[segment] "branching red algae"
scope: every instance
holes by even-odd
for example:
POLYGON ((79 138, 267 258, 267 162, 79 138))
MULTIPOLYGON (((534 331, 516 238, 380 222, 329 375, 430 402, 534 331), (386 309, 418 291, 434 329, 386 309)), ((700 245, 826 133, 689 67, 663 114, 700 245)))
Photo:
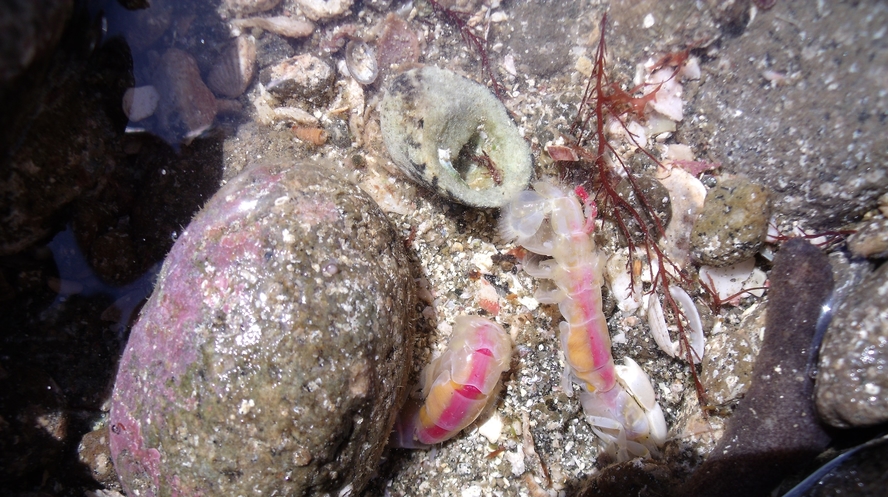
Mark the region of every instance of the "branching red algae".
POLYGON ((486 41, 474 33, 468 23, 470 13, 458 11, 444 7, 438 2, 434 0, 428 0, 435 13, 442 18, 445 23, 449 24, 457 29, 466 45, 472 50, 477 53, 481 63, 482 69, 490 80, 491 89, 498 99, 502 100, 505 94, 505 90, 503 86, 497 79, 490 63, 489 57, 486 47, 485 49, 486 41))
MULTIPOLYGON (((698 400, 703 407, 707 406, 705 392, 693 365, 695 361, 682 320, 683 312, 668 290, 671 283, 691 287, 694 281, 662 251, 656 241, 666 232, 663 223, 635 177, 606 136, 605 128, 608 116, 615 119, 642 153, 659 167, 664 166, 653 154, 636 141, 627 124, 630 115, 643 120, 644 106, 657 95, 660 85, 645 95, 635 96, 645 85, 638 85, 627 91, 608 77, 606 67, 607 51, 605 34, 607 19, 606 14, 601 21, 601 32, 591 75, 586 86, 571 133, 574 138, 572 149, 580 160, 576 163, 558 162, 569 167, 589 167, 592 171, 590 186, 593 191, 600 210, 608 214, 627 243, 629 252, 629 265, 636 259, 637 243, 631 233, 630 222, 634 220, 641 232, 641 244, 650 263, 651 294, 661 288, 666 307, 672 311, 678 330, 678 338, 693 379, 698 400), (616 167, 622 169, 633 193, 640 204, 640 211, 618 192, 616 167), (590 145, 594 147, 594 153, 588 149, 590 145)), ((687 50, 662 58, 657 64, 662 67, 676 65, 672 77, 676 77, 688 54, 687 50)), ((630 272, 633 279, 631 283, 634 289, 635 272, 630 272)))

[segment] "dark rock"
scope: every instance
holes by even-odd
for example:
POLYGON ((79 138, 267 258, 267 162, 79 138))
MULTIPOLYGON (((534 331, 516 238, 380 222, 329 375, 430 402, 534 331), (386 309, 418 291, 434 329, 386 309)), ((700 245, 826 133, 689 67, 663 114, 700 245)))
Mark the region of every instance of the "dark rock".
POLYGON ((832 272, 827 256, 807 241, 795 237, 784 243, 775 259, 771 277, 771 290, 768 296, 765 338, 753 372, 752 385, 730 420, 721 439, 704 463, 674 495, 715 496, 748 496, 767 495, 786 476, 812 462, 817 455, 825 449, 830 439, 818 420, 814 409, 812 373, 816 359, 815 339, 818 317, 833 288, 832 272))
POLYGON ((314 495, 361 490, 373 473, 390 432, 410 364, 410 329, 413 306, 412 277, 402 243, 382 212, 359 188, 342 180, 323 164, 310 162, 291 165, 253 165, 226 184, 208 203, 178 239, 164 265, 155 292, 145 306, 124 353, 112 399, 111 452, 125 490, 143 495, 187 494, 235 495, 258 492, 264 495, 314 495))
POLYGON ((783 496, 786 497, 828 497, 842 495, 858 497, 880 497, 885 495, 885 479, 888 474, 888 438, 883 436, 856 447, 846 452, 832 460, 783 496))
MULTIPOLYGON (((0 155, 0 254, 10 254, 22 251, 50 233, 59 211, 74 200, 99 193, 122 153, 120 143, 127 120, 121 106, 124 90, 132 84, 132 63, 128 47, 121 39, 111 40, 94 50, 80 45, 89 43, 89 33, 80 33, 78 37, 73 34, 52 69, 52 76, 41 82, 45 93, 40 112, 18 123, 14 128, 26 130, 21 136, 12 136, 18 143, 9 156, 0 155)), ((0 135, 19 132, 11 127, 3 130, 0 135)))
POLYGON ((0 488, 15 488, 23 482, 39 482, 44 467, 59 464, 67 435, 69 422, 66 399, 58 385, 45 371, 20 363, 5 361, 0 368, 0 488))
POLYGON ((839 307, 826 333, 820 353, 820 362, 817 379, 816 397, 818 413, 830 425, 843 428, 855 426, 870 426, 888 421, 888 376, 884 373, 888 367, 888 321, 884 318, 888 310, 888 265, 883 264, 856 287, 839 307))
POLYGON ((28 116, 40 107, 41 94, 45 91, 42 84, 51 66, 50 59, 63 34, 65 26, 74 11, 72 0, 11 0, 0 3, 0 131, 0 158, 6 155, 8 147, 17 141, 17 134, 12 130, 23 130, 21 119, 29 120, 28 116))

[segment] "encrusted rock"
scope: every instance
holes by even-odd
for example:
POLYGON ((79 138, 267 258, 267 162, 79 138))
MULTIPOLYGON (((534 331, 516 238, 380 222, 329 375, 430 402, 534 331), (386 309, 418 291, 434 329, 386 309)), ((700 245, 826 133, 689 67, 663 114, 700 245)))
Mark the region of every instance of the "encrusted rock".
POLYGON ((224 0, 224 6, 231 11, 240 14, 249 14, 267 11, 277 7, 281 2, 281 0, 224 0))
POLYGON ((309 19, 318 20, 337 17, 348 12, 353 3, 353 0, 295 0, 304 13, 309 19))
POLYGON ((721 266, 731 265, 753 256, 759 251, 765 240, 770 214, 769 195, 767 189, 739 176, 731 176, 720 179, 717 185, 708 192, 700 216, 694 224, 694 229, 691 236, 692 257, 704 265, 721 266))
POLYGON ((116 484, 117 476, 112 465, 109 447, 109 429, 107 425, 103 426, 85 434, 82 438, 77 450, 78 454, 78 460, 89 469, 90 475, 95 481, 102 484, 107 487, 112 487, 116 484))
POLYGON ((849 427, 870 426, 888 421, 888 374, 888 321, 885 317, 888 312, 888 265, 883 264, 850 293, 848 297, 839 307, 826 333, 820 353, 820 361, 817 379, 816 398, 818 411, 823 420, 833 426, 845 428, 849 427))
POLYGON ((447 70, 427 66, 402 73, 392 81, 380 106, 380 126, 387 149, 394 163, 411 179, 452 200, 475 207, 502 207, 527 186, 532 172, 532 165, 529 148, 501 102, 484 86, 447 70))
POLYGON ((849 237, 848 242, 848 248, 853 254, 864 257, 877 258, 884 258, 888 257, 888 218, 880 217, 869 221, 865 224, 854 234, 849 237))
POLYGON ((707 397, 712 404, 718 406, 725 406, 730 402, 742 397, 749 389, 756 357, 760 350, 765 321, 764 307, 759 306, 751 313, 745 316, 736 330, 729 332, 723 330, 711 336, 706 344, 706 353, 703 358, 700 379, 706 391, 707 397))
POLYGON ((406 21, 393 13, 389 13, 384 20, 382 34, 377 41, 378 67, 382 73, 392 73, 394 68, 404 65, 415 64, 419 59, 421 53, 416 33, 406 21))
POLYGON ((262 71, 260 79, 269 91, 281 99, 290 99, 288 98, 314 100, 329 94, 336 74, 330 64, 321 59, 310 54, 301 54, 282 61, 262 71))
POLYGON ((120 364, 111 406, 111 453, 128 495, 328 495, 358 494, 373 473, 388 438, 410 364, 412 281, 402 241, 380 209, 358 188, 342 179, 322 163, 309 162, 283 165, 253 165, 223 186, 177 240, 166 261, 155 289, 131 335, 120 364))

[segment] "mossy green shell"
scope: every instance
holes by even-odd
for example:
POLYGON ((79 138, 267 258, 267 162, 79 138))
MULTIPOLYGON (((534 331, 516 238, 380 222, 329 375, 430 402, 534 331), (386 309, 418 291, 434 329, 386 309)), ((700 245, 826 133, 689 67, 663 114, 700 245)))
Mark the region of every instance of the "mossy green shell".
POLYGON ((451 71, 426 66, 400 74, 392 81, 380 106, 382 135, 392 160, 411 179, 454 201, 476 207, 502 207, 527 186, 532 172, 530 149, 501 102, 485 87, 451 71))

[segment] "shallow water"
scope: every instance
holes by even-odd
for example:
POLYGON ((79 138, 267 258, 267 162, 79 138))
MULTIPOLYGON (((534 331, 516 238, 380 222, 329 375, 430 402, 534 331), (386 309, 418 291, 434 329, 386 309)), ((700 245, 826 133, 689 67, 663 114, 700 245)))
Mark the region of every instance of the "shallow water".
MULTIPOLYGON (((106 432, 107 398, 126 335, 127 310, 146 289, 146 282, 192 217, 222 183, 256 160, 329 159, 382 205, 424 269, 418 276, 427 287, 414 370, 444 347, 454 315, 486 313, 476 297, 482 280, 490 282, 500 297, 498 320, 509 328, 519 350, 492 418, 503 422, 502 434, 493 442, 471 429, 430 455, 424 452, 393 452, 385 462, 370 493, 404 495, 425 490, 443 495, 519 495, 567 492, 596 471, 597 445, 576 401, 562 392, 556 310, 533 305, 534 280, 514 269, 509 250, 496 236, 496 213, 448 203, 406 181, 393 169, 379 134, 376 105, 393 73, 383 69, 374 83, 362 86, 348 75, 344 48, 349 37, 361 38, 378 50, 389 12, 401 17, 416 35, 420 62, 450 68, 483 83, 490 81, 477 52, 425 2, 366 1, 333 18, 316 21, 312 35, 292 38, 255 28, 234 29, 228 20, 255 15, 233 12, 211 1, 152 1, 148 9, 127 10, 122 2, 96 0, 76 7, 58 49, 37 52, 33 86, 22 105, 3 104, 15 118, 2 140, 6 176, 5 219, 0 287, 0 383, 0 412, 6 424, 0 443, 4 464, 0 488, 79 496, 84 489, 118 488, 99 442, 77 449, 85 435, 106 432), (256 38, 255 72, 241 95, 222 95, 205 87, 210 74, 226 59, 237 34, 256 38), (286 58, 304 54, 327 67, 285 92, 276 90, 270 68, 286 58), (126 90, 151 86, 158 105, 136 122, 123 111, 126 90), (325 133, 326 140, 298 139, 293 128, 325 133)), ((773 191, 775 222, 781 230, 838 230, 876 208, 878 196, 888 191, 886 53, 886 7, 878 2, 832 5, 821 2, 779 2, 767 11, 743 1, 735 12, 680 2, 602 2, 579 0, 564 2, 468 2, 495 76, 506 89, 505 103, 533 150, 536 176, 557 176, 561 172, 544 150, 570 130, 599 43, 601 14, 609 8, 608 42, 611 77, 629 87, 638 64, 687 47, 701 60, 702 77, 684 85, 685 118, 662 142, 690 144, 698 160, 722 165, 702 178, 707 185, 720 175, 743 174, 773 191)), ((652 376, 674 436, 664 451, 665 467, 675 470, 700 460, 724 422, 717 416, 702 420, 688 366, 664 355, 655 345, 642 318, 614 313, 610 320, 612 335, 624 337, 614 356, 632 355, 652 376)), ((724 334, 750 321, 760 301, 747 297, 740 306, 720 310, 724 334)), ((287 0, 260 16, 304 17, 296 0, 287 0)), ((716 317, 702 309, 708 335, 716 317)), ((392 49, 409 61, 413 47, 392 49)), ((150 108, 152 93, 137 98, 150 108)))

